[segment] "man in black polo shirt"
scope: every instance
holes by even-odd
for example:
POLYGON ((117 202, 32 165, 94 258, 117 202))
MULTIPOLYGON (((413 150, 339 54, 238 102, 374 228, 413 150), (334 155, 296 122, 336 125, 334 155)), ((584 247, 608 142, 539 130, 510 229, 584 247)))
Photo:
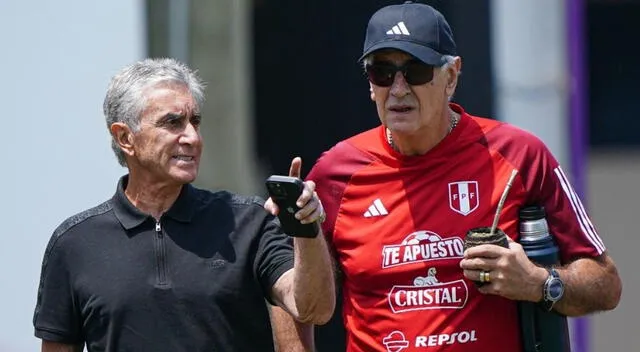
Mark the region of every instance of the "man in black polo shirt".
MULTIPOLYGON (((102 204, 66 219, 55 231, 45 251, 34 319, 35 335, 42 339, 42 352, 81 351, 85 344, 89 351, 274 351, 266 300, 283 308, 299 322, 322 324, 332 316, 335 300, 332 267, 322 233, 315 238, 291 238, 283 234, 274 214, 278 210, 271 201, 266 204, 256 197, 243 197, 227 192, 208 192, 189 185, 197 175, 202 146, 199 130, 203 88, 199 78, 188 68, 172 59, 147 59, 127 67, 113 78, 106 94, 104 110, 114 149, 120 163, 128 169, 128 174, 120 179, 114 197, 102 204)), ((324 214, 311 182, 307 182, 298 203, 303 208, 296 214, 302 223, 318 221, 324 214)), ((290 175, 299 177, 301 160, 297 158, 292 161, 290 175)))

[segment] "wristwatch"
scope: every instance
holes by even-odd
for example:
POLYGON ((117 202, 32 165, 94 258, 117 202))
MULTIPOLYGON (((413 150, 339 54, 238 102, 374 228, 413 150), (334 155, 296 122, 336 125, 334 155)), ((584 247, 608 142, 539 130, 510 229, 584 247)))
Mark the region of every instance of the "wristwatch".
POLYGON ((545 282, 543 286, 543 298, 540 303, 547 311, 551 311, 555 303, 560 300, 563 296, 564 292, 564 283, 560 277, 557 271, 553 268, 546 268, 549 273, 549 275, 545 282))

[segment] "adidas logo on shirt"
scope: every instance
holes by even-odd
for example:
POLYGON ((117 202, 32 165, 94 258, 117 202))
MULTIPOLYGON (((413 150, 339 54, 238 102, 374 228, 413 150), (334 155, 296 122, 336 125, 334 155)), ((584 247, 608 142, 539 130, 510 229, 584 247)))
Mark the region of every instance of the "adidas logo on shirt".
POLYGON ((364 213, 364 217, 370 217, 383 216, 388 214, 388 212, 379 198, 378 198, 369 206, 368 210, 364 213))
POLYGON ((410 35, 410 33, 406 26, 405 25, 403 21, 399 22, 389 30, 385 34, 392 35, 410 35))

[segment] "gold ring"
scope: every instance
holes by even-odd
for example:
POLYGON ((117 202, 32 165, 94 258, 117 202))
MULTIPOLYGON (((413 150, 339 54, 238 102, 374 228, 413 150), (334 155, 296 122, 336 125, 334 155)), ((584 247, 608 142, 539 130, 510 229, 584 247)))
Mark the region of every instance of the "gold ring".
POLYGON ((490 273, 491 272, 486 271, 482 271, 480 274, 480 282, 487 283, 491 282, 490 273))

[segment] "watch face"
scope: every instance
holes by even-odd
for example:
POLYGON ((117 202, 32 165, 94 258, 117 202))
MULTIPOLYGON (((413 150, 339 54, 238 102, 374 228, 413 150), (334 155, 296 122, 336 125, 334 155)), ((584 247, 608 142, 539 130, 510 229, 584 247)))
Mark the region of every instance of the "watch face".
POLYGON ((563 284, 560 280, 554 279, 549 283, 548 290, 548 295, 549 299, 554 300, 554 301, 559 299, 562 295, 564 289, 563 284))

